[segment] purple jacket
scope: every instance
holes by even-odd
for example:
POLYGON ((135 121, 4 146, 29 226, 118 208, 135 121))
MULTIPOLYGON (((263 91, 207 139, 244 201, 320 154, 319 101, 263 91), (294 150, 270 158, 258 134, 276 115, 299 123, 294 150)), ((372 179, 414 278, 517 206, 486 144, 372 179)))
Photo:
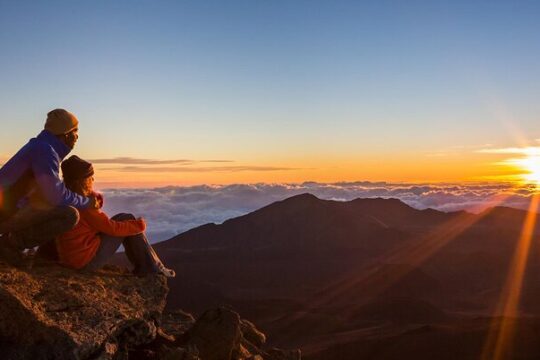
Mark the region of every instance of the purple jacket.
POLYGON ((37 137, 33 138, 16 153, 0 170, 0 220, 7 218, 16 212, 18 203, 34 191, 39 191, 38 195, 49 204, 53 206, 69 205, 81 209, 87 208, 90 202, 88 198, 77 194, 67 189, 59 176, 60 163, 71 150, 50 132, 43 130, 37 137))

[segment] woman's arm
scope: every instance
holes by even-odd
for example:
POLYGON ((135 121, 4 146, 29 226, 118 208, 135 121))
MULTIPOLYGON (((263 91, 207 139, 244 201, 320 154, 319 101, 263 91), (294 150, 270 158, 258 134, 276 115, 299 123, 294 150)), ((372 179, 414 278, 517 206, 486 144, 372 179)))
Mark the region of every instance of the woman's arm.
POLYGON ((144 232, 146 228, 146 224, 143 219, 120 221, 116 221, 111 219, 102 211, 98 209, 89 209, 87 210, 81 211, 81 215, 88 224, 99 232, 112 236, 127 236, 136 235, 144 232))

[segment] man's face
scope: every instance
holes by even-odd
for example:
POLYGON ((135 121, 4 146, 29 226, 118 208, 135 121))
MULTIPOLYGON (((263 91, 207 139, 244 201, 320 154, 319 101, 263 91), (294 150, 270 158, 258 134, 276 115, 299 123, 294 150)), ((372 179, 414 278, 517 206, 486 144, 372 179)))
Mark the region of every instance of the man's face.
POLYGON ((64 143, 71 149, 73 149, 78 139, 78 127, 70 132, 64 135, 64 143))

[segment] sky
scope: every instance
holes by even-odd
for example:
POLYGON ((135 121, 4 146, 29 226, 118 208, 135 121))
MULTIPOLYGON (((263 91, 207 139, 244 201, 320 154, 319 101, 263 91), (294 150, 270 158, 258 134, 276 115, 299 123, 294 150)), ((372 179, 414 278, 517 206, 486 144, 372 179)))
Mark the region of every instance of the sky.
POLYGON ((28 140, 42 130, 47 112, 60 106, 73 112, 80 119, 80 139, 73 153, 96 163, 96 180, 103 188, 277 183, 381 181, 411 183, 507 181, 521 176, 523 172, 534 173, 540 136, 540 40, 540 3, 536 1, 198 1, 0 1, 0 163, 4 162, 28 140))

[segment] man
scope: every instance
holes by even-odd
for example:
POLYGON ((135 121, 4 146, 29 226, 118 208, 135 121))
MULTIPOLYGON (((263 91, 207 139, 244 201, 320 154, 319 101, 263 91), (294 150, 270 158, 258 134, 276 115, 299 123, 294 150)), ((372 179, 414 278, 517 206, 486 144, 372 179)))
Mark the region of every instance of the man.
POLYGON ((67 189, 59 176, 60 163, 74 147, 78 137, 78 119, 71 113, 63 109, 55 109, 48 113, 44 129, 37 137, 33 138, 16 153, 0 170, 0 240, 0 257, 16 264, 22 257, 22 250, 41 245, 51 241, 57 236, 71 229, 77 224, 79 217, 77 209, 98 208, 100 204, 95 197, 84 197, 67 189))

